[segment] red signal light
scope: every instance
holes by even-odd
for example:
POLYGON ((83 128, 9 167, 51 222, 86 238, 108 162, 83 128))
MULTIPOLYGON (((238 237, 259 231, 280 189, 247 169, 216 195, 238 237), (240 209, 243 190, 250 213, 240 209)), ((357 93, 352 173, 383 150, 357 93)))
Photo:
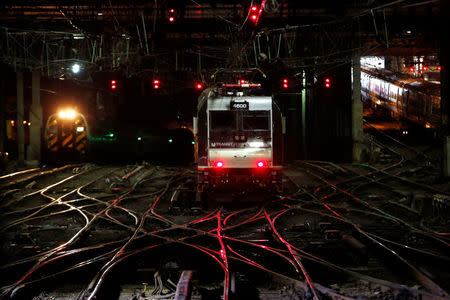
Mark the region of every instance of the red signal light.
POLYGON ((240 82, 240 84, 245 84, 245 80, 243 79, 241 79, 240 82))
POLYGON ((117 88, 117 81, 115 80, 111 80, 110 84, 111 83, 110 87, 113 91, 114 90, 117 88))
POLYGON ((259 161, 258 163, 257 161, 257 167, 260 168, 264 167, 265 165, 263 161, 259 161))
POLYGON ((331 82, 330 78, 325 78, 324 82, 325 80, 325 86, 326 88, 330 88, 331 86, 331 82))
POLYGON ((258 9, 259 8, 255 5, 251 7, 251 11, 256 12, 258 9))
POLYGON ((154 89, 159 89, 159 85, 155 84, 154 87, 154 89))
POLYGON ((170 23, 173 23, 175 20, 175 15, 174 17, 175 11, 173 8, 169 10, 169 19, 168 19, 170 23))
POLYGON ((157 79, 156 79, 152 82, 155 84, 159 84, 161 82, 157 79))
POLYGON ((441 71, 441 66, 437 66, 437 70, 440 71, 441 71))
POLYGON ((427 71, 428 69, 428 67, 424 66, 422 68, 423 71, 427 71))
POLYGON ((414 72, 415 70, 415 68, 414 67, 410 67, 409 70, 410 72, 414 72))
POLYGON ((216 162, 215 166, 218 168, 222 168, 224 165, 222 161, 217 161, 219 162, 216 162))
POLYGON ((256 14, 252 14, 250 18, 251 18, 251 20, 256 22, 257 20, 257 15, 256 14))
POLYGON ((197 87, 195 88, 199 90, 203 89, 203 84, 201 83, 197 83, 195 87, 197 87))
POLYGON ((283 79, 283 88, 286 88, 284 89, 288 88, 288 79, 283 79))

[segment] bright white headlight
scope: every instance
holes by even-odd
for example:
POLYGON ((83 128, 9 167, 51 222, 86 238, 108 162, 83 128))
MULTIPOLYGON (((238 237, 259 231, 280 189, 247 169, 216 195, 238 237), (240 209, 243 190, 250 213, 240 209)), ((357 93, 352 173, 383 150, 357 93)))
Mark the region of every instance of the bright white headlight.
POLYGON ((67 118, 70 119, 74 119, 76 115, 76 112, 74 110, 70 109, 66 111, 67 118))
POLYGON ((72 65, 71 70, 74 74, 77 74, 80 70, 81 67, 80 66, 78 63, 76 63, 72 65))
POLYGON ((264 146, 264 143, 262 142, 249 142, 249 146, 253 148, 259 148, 264 146))

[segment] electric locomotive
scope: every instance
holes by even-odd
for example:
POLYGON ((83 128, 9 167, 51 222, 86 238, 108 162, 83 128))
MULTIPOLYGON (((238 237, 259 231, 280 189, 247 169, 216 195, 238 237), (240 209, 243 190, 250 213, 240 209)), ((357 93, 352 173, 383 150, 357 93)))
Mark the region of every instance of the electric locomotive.
POLYGON ((199 98, 196 117, 194 117, 194 132, 197 142, 196 157, 198 165, 197 176, 197 191, 201 192, 205 190, 216 189, 239 190, 274 189, 281 192, 282 186, 282 161, 283 133, 282 122, 283 118, 279 107, 271 95, 267 95, 258 83, 252 83, 243 79, 238 79, 236 83, 223 83, 203 91, 199 98))

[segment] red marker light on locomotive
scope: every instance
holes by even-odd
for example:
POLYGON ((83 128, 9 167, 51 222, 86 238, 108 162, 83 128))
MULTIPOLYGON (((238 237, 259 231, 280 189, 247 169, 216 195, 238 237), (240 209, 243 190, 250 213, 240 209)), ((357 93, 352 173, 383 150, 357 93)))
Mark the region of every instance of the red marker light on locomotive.
POLYGON ((223 162, 219 161, 217 162, 216 162, 215 166, 218 168, 222 168, 224 166, 223 162))
POLYGON ((422 68, 423 71, 427 71, 428 69, 428 67, 424 66, 422 68))
POLYGON ((259 161, 257 164, 257 167, 261 168, 265 166, 264 162, 263 161, 259 161))
POLYGON ((438 66, 437 69, 439 71, 441 71, 441 66, 438 66))
POLYGON ((415 70, 415 68, 413 67, 411 67, 409 68, 410 72, 414 72, 415 70))

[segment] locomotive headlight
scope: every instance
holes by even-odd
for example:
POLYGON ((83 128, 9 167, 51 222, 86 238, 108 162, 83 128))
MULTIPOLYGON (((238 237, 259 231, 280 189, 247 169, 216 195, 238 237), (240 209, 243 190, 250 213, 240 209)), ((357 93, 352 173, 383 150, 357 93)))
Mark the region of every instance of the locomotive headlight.
POLYGON ((65 119, 66 117, 66 111, 59 111, 58 113, 58 117, 62 119, 65 119))
POLYGON ((249 147, 255 148, 259 148, 264 147, 264 142, 249 142, 249 147))
POLYGON ((76 115, 76 112, 74 110, 70 109, 66 111, 67 117, 69 119, 74 119, 76 115))
POLYGON ((77 113, 75 110, 71 109, 66 109, 68 110, 62 110, 58 112, 58 117, 61 119, 74 119, 76 117, 77 113))

